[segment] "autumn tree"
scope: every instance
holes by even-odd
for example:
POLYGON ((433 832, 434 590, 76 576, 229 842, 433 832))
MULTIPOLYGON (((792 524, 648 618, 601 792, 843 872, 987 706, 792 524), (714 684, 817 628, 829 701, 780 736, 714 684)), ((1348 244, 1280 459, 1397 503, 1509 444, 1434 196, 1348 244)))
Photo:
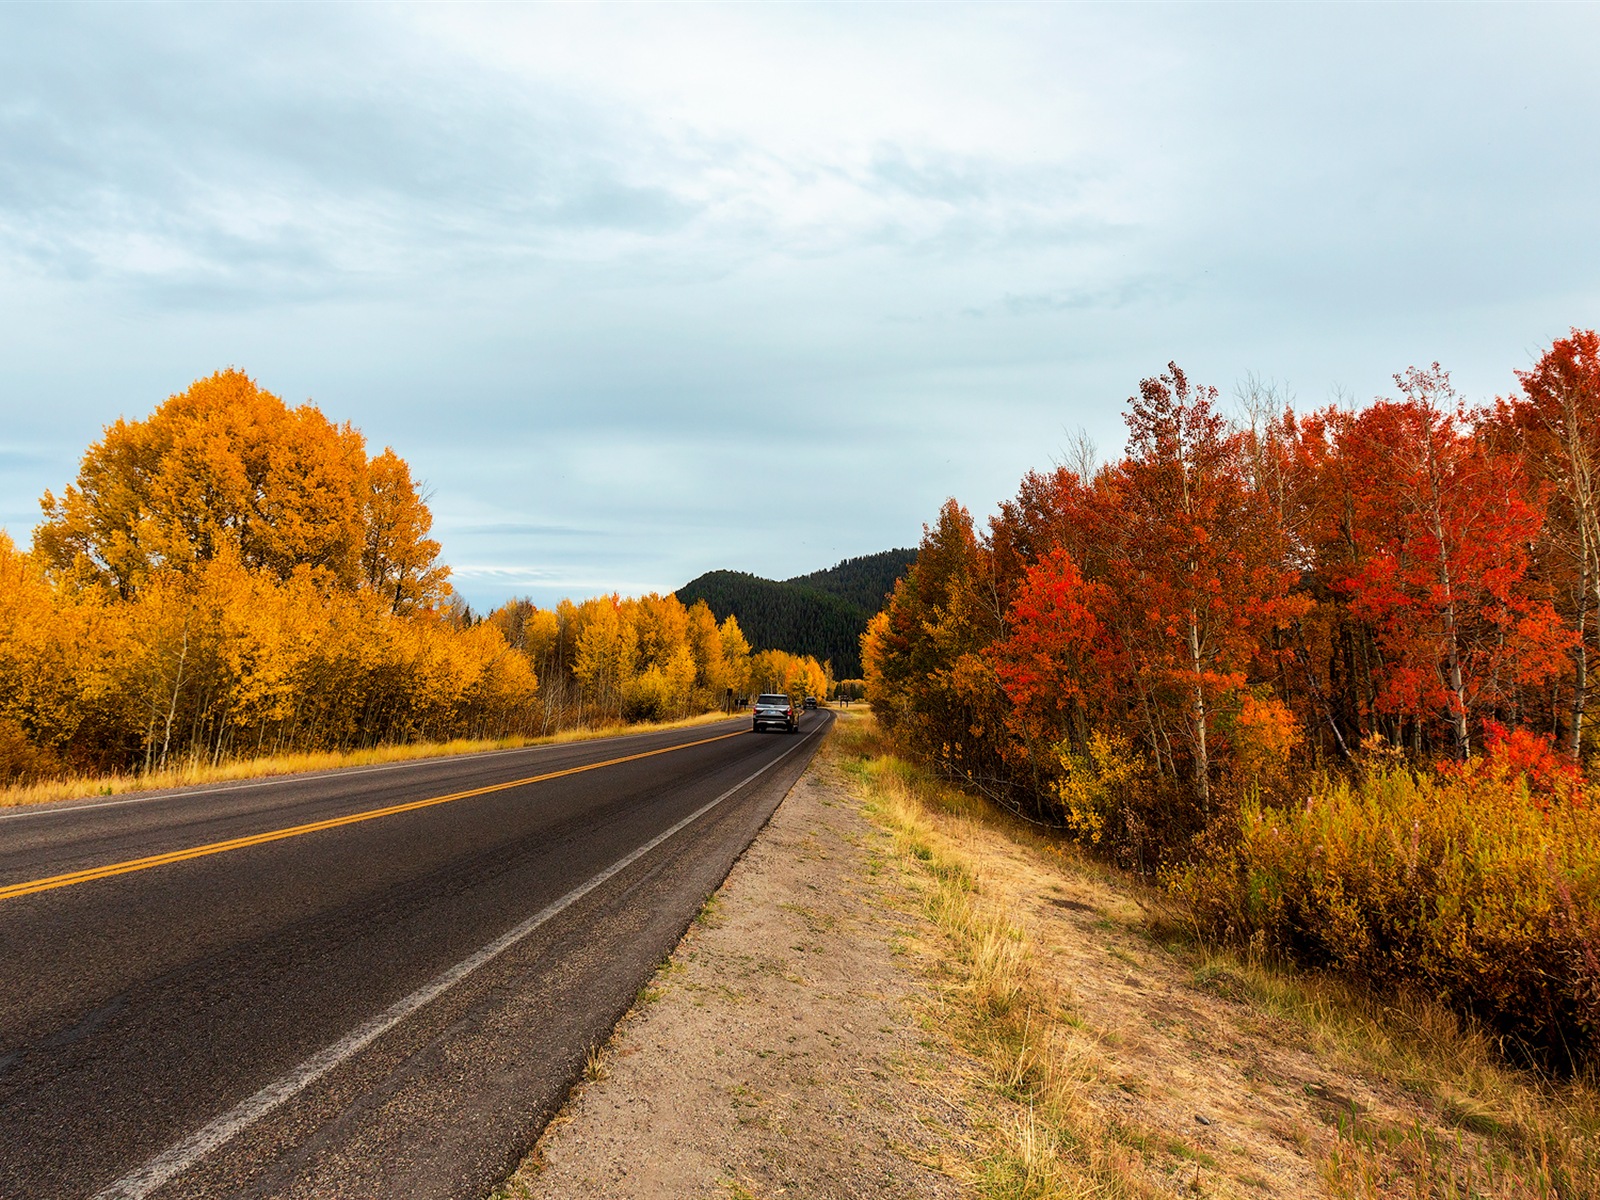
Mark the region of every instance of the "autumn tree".
POLYGON ((1087 746, 1090 723, 1090 698, 1102 634, 1094 609, 1104 605, 1103 589, 1085 580, 1067 550, 1054 548, 1028 568, 1007 613, 1007 635, 990 646, 989 654, 999 681, 1013 708, 1009 720, 1015 733, 1028 747, 1066 743, 1080 751, 1087 746))
POLYGON ((1144 380, 1125 417, 1130 434, 1126 458, 1107 482, 1119 519, 1111 528, 1116 540, 1107 560, 1105 583, 1117 597, 1118 631, 1149 714, 1153 749, 1170 754, 1163 713, 1181 733, 1194 791, 1203 808, 1210 804, 1213 732, 1218 706, 1234 703, 1269 630, 1304 608, 1293 596, 1281 530, 1264 498, 1250 487, 1242 464, 1241 439, 1217 410, 1215 389, 1194 386, 1174 363, 1166 374, 1144 380))
POLYGON ((1569 629, 1573 632, 1571 648, 1572 678, 1567 746, 1571 759, 1581 762, 1586 722, 1590 664, 1597 642, 1591 630, 1600 618, 1600 337, 1595 331, 1573 329, 1568 337, 1556 340, 1529 371, 1517 372, 1524 396, 1503 406, 1503 414, 1526 445, 1531 470, 1552 488, 1542 534, 1553 561, 1553 581, 1569 629))
POLYGON ((613 719, 621 716, 625 692, 637 669, 639 648, 635 626, 619 595, 587 600, 579 607, 580 631, 577 636, 573 675, 583 687, 586 701, 600 713, 613 719))
POLYGON ((303 566, 334 587, 355 588, 364 584, 387 595, 395 611, 435 601, 448 592, 444 569, 435 563, 439 545, 426 536, 431 521, 403 462, 389 450, 369 464, 361 435, 349 425, 333 425, 310 403, 292 408, 232 368, 195 383, 140 421, 117 420, 85 454, 77 480, 58 497, 47 491, 41 502, 45 519, 34 533, 34 552, 54 578, 102 584, 127 600, 158 570, 188 571, 230 550, 243 567, 285 580, 303 566))
POLYGON ((751 690, 749 664, 751 648, 735 616, 731 613, 718 628, 724 667, 727 675, 727 684, 737 694, 745 694, 751 690))
POLYGON ((1339 449, 1350 470, 1353 541, 1360 547, 1339 582, 1356 614, 1374 624, 1381 658, 1377 703, 1381 710, 1412 714, 1414 735, 1420 741, 1424 724, 1436 715, 1445 721, 1455 756, 1465 760, 1473 751, 1472 720, 1517 704, 1517 686, 1545 681, 1560 670, 1567 641, 1551 605, 1528 590, 1529 550, 1539 535, 1544 515, 1517 454, 1500 451, 1480 429, 1483 414, 1469 410, 1450 385, 1448 374, 1437 365, 1396 375, 1402 398, 1373 404, 1345 424, 1339 449))
POLYGON ((953 499, 943 506, 936 524, 925 529, 916 560, 896 586, 886 610, 871 622, 861 644, 869 695, 884 724, 904 739, 910 747, 945 771, 988 786, 1000 780, 999 737, 1005 706, 987 650, 1000 634, 1003 617, 991 557, 976 536, 969 513, 953 499))
POLYGON ((388 599, 391 612, 401 613, 436 604, 449 594, 448 568, 436 562, 441 544, 428 536, 433 518, 413 481, 408 464, 388 448, 367 463, 362 497, 363 538, 361 560, 363 585, 388 599))

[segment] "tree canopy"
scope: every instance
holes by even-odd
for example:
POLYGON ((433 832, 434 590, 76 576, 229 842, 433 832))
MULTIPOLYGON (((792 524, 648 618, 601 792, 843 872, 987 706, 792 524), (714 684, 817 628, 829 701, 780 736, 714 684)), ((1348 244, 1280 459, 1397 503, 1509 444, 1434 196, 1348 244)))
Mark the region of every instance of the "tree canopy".
POLYGON ((163 403, 147 419, 115 421, 84 456, 77 478, 59 497, 47 491, 41 501, 45 519, 34 532, 33 554, 53 578, 103 586, 130 600, 160 571, 189 572, 224 556, 282 581, 305 569, 324 586, 352 590, 365 587, 387 597, 395 611, 430 605, 449 594, 448 569, 438 564, 439 543, 427 536, 432 520, 403 460, 388 449, 369 460, 362 435, 348 424, 334 425, 311 403, 292 408, 234 368, 204 378, 163 403))

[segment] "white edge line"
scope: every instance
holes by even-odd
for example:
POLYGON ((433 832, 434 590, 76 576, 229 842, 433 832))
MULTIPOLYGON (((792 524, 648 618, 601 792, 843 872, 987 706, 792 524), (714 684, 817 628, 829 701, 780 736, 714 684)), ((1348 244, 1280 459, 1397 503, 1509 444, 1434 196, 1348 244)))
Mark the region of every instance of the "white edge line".
POLYGON ((541 926, 678 833, 788 757, 818 731, 811 732, 796 745, 641 846, 407 996, 355 1028, 343 1038, 310 1056, 296 1067, 151 1160, 97 1192, 91 1200, 141 1200, 360 1051, 409 1016, 537 930, 541 926))
MULTIPOLYGON (((336 776, 346 778, 432 764, 445 764, 460 759, 524 753, 566 746, 587 746, 633 738, 649 737, 652 732, 673 733, 669 730, 613 735, 565 743, 549 742, 527 746, 481 751, 458 755, 437 755, 363 767, 334 767, 251 780, 242 780, 223 786, 163 789, 150 794, 95 801, 71 803, 63 807, 56 807, 54 802, 32 805, 7 806, 7 810, 0 810, 0 821, 65 814, 119 806, 224 794, 336 776)), ((723 722, 708 722, 708 727, 723 722)))

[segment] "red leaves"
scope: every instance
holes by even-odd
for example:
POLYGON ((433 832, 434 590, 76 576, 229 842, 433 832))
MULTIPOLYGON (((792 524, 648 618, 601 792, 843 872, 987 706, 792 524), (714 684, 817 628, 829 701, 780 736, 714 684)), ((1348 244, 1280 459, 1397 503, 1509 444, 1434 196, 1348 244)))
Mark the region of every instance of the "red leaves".
POLYGON ((1102 630, 1091 605, 1108 603, 1106 588, 1086 583, 1069 554, 1058 547, 1029 568, 1007 614, 1008 636, 988 648, 996 675, 1027 733, 1036 738, 1060 739, 1071 712, 1086 701, 1085 684, 1098 653, 1102 630))
POLYGON ((1522 728, 1509 730, 1497 721, 1484 720, 1486 758, 1491 775, 1498 777, 1523 778, 1531 794, 1541 797, 1568 799, 1580 799, 1581 773, 1572 761, 1558 753, 1551 737, 1522 728))
POLYGON ((1487 413, 1468 409, 1451 390, 1447 374, 1436 365, 1396 377, 1403 399, 1378 401, 1359 414, 1327 413, 1350 491, 1342 518, 1348 547, 1327 573, 1334 591, 1347 599, 1350 613, 1370 627, 1381 660, 1374 674, 1376 711, 1419 721, 1443 715, 1458 755, 1464 758, 1471 748, 1470 715, 1505 704, 1518 684, 1541 684, 1559 672, 1570 637, 1551 605, 1528 586, 1532 547, 1544 523, 1539 491, 1529 479, 1519 455, 1486 434, 1487 413))
POLYGON ((1155 774, 1186 783, 1203 816, 1214 784, 1291 777, 1290 758, 1315 762, 1388 741, 1418 760, 1469 759, 1488 747, 1535 781, 1559 778, 1520 730, 1557 731, 1569 761, 1583 748, 1584 659, 1600 614, 1600 337, 1574 331, 1521 377, 1528 398, 1487 409, 1465 405, 1438 364, 1397 375, 1398 394, 1356 411, 1331 407, 1304 415, 1257 406, 1248 427, 1232 424, 1218 411, 1215 390, 1196 386, 1173 364, 1128 401, 1126 456, 1085 477, 1068 469, 1029 474, 980 538, 953 500, 928 532, 918 563, 869 639, 883 712, 939 757, 985 763, 1048 808, 1063 755, 1085 762, 1094 734, 1126 740, 1155 774))

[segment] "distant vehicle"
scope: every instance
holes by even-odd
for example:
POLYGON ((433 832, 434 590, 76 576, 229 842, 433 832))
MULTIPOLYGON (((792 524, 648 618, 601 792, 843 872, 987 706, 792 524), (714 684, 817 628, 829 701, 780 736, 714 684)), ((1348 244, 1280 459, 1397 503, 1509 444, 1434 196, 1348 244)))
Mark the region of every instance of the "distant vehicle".
POLYGON ((818 704, 816 697, 812 696, 805 696, 803 704, 804 710, 817 710, 818 704))
POLYGON ((791 733, 798 731, 798 718, 793 702, 789 696, 784 694, 760 694, 756 699, 752 707, 753 731, 760 732, 765 726, 778 726, 791 733))

